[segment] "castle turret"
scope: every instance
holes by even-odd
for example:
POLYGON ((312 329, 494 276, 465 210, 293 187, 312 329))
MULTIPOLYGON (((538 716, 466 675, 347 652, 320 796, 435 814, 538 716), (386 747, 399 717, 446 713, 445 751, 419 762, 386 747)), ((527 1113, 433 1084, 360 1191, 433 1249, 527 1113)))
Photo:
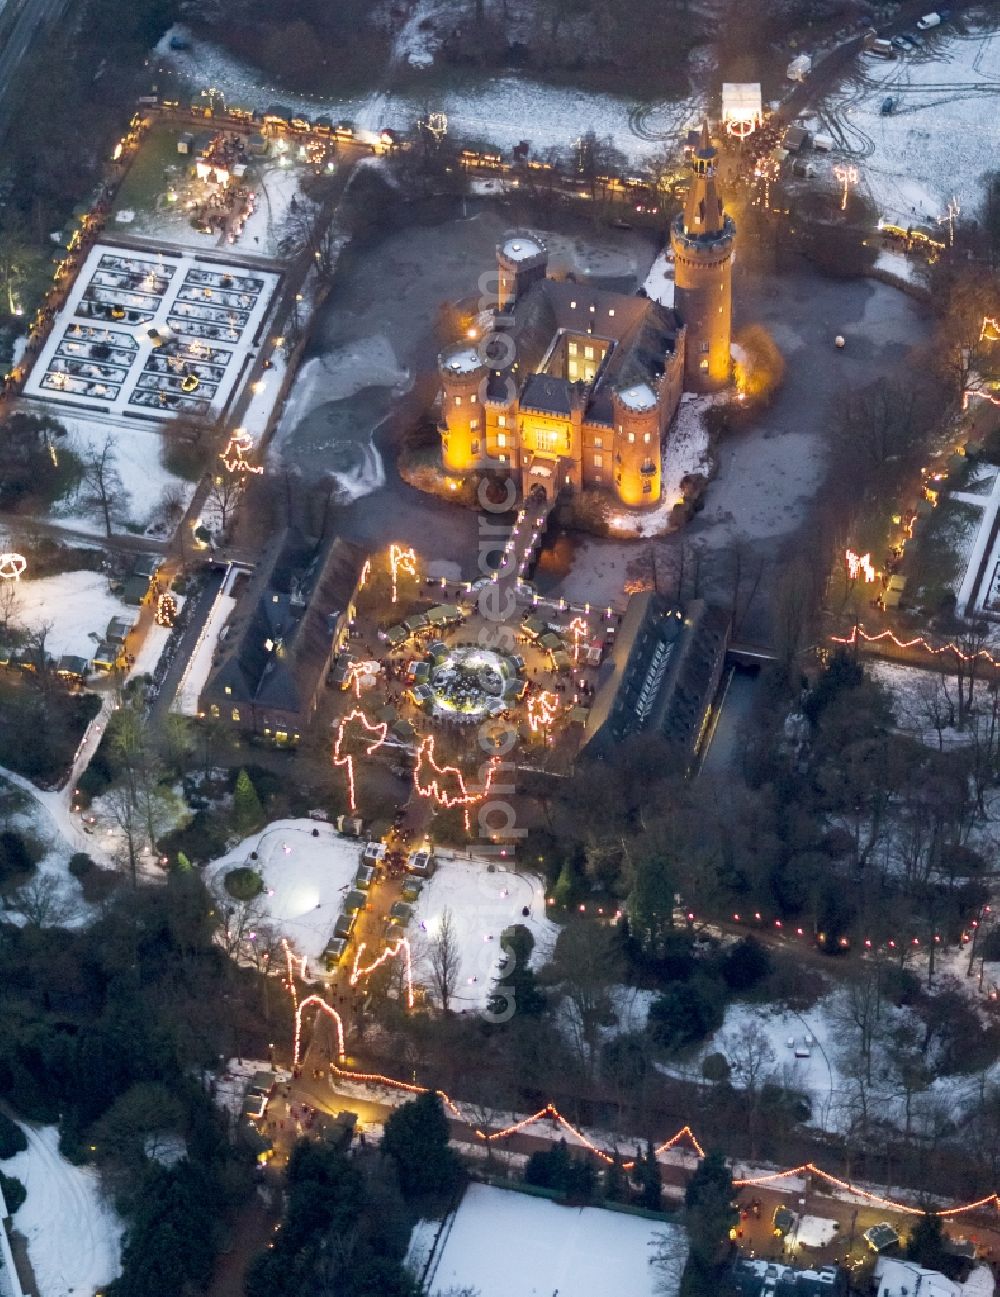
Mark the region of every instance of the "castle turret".
POLYGON ((693 176, 683 212, 676 217, 670 230, 675 262, 675 307, 686 329, 685 352, 685 389, 696 391, 712 391, 728 385, 731 375, 731 272, 736 223, 725 212, 716 179, 717 155, 706 124, 691 163, 693 176))
POLYGON ((461 475, 476 467, 485 457, 484 409, 482 399, 488 370, 476 347, 468 344, 452 348, 439 356, 439 369, 441 377, 441 411, 439 430, 442 440, 442 460, 445 470, 461 475))
POLYGON ((660 393, 651 383, 639 382, 627 388, 613 391, 612 404, 615 432, 615 485, 620 502, 629 507, 643 507, 657 504, 661 494, 661 433, 663 414, 660 393))
POLYGON ((547 273, 547 250, 541 240, 532 235, 516 234, 507 238, 503 244, 497 246, 498 274, 498 311, 507 312, 531 285, 545 278, 547 273))

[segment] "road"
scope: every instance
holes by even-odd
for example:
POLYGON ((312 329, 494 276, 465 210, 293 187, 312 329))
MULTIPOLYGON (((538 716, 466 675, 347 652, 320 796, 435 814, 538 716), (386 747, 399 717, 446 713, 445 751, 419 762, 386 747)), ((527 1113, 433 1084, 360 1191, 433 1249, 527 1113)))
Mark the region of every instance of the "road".
POLYGON ((20 64, 38 33, 58 22, 69 0, 26 0, 6 44, 0 54, 0 140, 6 132, 10 110, 6 100, 6 93, 14 82, 20 64))

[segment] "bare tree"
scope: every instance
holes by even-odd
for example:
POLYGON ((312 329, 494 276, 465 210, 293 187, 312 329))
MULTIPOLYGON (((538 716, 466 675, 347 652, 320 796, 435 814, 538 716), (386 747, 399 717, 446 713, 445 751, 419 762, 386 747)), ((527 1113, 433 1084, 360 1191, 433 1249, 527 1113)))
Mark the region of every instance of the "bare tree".
POLYGON ((433 986, 440 1001, 442 1010, 447 1013, 458 982, 460 967, 460 944, 452 912, 447 906, 442 912, 436 931, 431 939, 428 955, 433 986))
POLYGON ((764 1083, 772 1074, 776 1060, 776 1055, 767 1034, 759 1023, 748 1021, 722 1037, 721 1046, 730 1067, 731 1076, 737 1088, 743 1091, 746 1101, 750 1157, 755 1158, 757 1154, 757 1140, 761 1093, 764 1083))
POLYGON ((214 475, 206 499, 207 506, 215 512, 221 532, 225 533, 234 514, 245 493, 246 487, 246 478, 242 474, 225 471, 214 475))
POLYGON ((99 513, 103 520, 107 537, 113 535, 113 522, 126 505, 127 497, 117 466, 116 454, 110 434, 101 449, 94 449, 84 459, 84 468, 82 486, 86 505, 99 513))
POLYGON ((8 902, 9 908, 23 917, 28 925, 36 927, 58 926, 64 922, 70 913, 70 907, 62 892, 60 880, 52 874, 40 874, 14 892, 8 902))
POLYGON ((133 884, 137 886, 138 859, 144 844, 143 817, 133 784, 127 780, 124 784, 109 791, 106 799, 114 819, 124 835, 122 858, 123 863, 127 863, 133 884))

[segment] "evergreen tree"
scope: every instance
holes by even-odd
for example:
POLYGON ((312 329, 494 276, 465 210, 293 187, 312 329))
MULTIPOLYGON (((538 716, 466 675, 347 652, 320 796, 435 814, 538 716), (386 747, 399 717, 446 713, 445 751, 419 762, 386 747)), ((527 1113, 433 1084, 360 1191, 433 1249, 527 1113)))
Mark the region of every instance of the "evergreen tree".
POLYGON ((606 1166, 603 1178, 603 1190, 604 1198, 610 1202, 628 1202, 629 1198, 628 1184, 625 1175, 621 1157, 617 1149, 615 1149, 611 1163, 606 1166))
POLYGON ((675 900, 675 883, 669 862, 660 856, 645 856, 637 862, 633 887, 627 900, 630 933, 645 956, 657 959, 662 953, 673 926, 673 912, 675 900))
POLYGON ((640 1186, 639 1197, 639 1204, 648 1210, 660 1211, 662 1203, 662 1189, 660 1168, 651 1141, 647 1141, 646 1151, 637 1150, 635 1170, 635 1174, 640 1186))
POLYGON ((931 1211, 925 1210, 916 1223, 908 1239, 906 1250, 907 1257, 928 1269, 940 1270, 947 1254, 945 1247, 942 1218, 931 1211))
POLYGON ((719 1273, 729 1249, 729 1231, 738 1219, 738 1213, 733 1205, 732 1175, 720 1152, 712 1151, 700 1162, 685 1190, 685 1223, 688 1231, 689 1253, 681 1283, 681 1297, 712 1297, 719 1289, 719 1273))
POLYGON ((264 821, 264 812, 256 790, 245 768, 241 768, 238 774, 234 792, 233 817, 234 828, 241 837, 245 837, 261 826, 264 821))
POLYGON ((455 1189, 460 1178, 460 1168, 456 1157, 448 1144, 449 1132, 441 1098, 437 1092, 428 1091, 394 1111, 386 1121, 381 1147, 396 1163, 404 1198, 426 1193, 445 1193, 455 1189))

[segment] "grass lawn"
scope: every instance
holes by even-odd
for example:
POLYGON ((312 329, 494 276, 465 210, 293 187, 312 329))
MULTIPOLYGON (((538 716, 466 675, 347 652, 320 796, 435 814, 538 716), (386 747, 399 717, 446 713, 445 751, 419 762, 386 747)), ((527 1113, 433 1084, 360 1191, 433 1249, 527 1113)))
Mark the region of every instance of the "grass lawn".
POLYGON ((158 125, 153 128, 143 142, 119 190, 115 206, 117 210, 131 209, 137 212, 157 212, 157 200, 166 190, 168 184, 164 169, 173 164, 183 170, 192 162, 192 158, 177 153, 177 141, 180 135, 191 128, 178 126, 158 125))

